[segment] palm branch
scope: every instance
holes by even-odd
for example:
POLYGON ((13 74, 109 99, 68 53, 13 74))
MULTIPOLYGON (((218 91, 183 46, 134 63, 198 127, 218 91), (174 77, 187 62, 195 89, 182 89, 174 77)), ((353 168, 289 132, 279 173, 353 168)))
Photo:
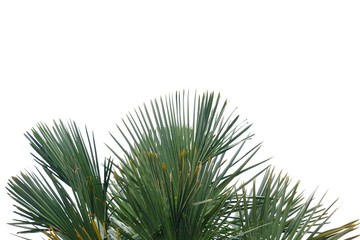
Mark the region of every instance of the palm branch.
POLYGON ((104 160, 104 164, 101 171, 93 136, 86 131, 86 141, 82 136, 78 127, 73 121, 66 126, 62 121, 55 122, 51 130, 46 124, 40 124, 26 135, 37 155, 33 154, 35 160, 42 168, 36 172, 25 172, 10 180, 7 188, 10 195, 16 202, 16 213, 24 219, 17 219, 11 224, 25 229, 19 233, 28 233, 41 232, 52 239, 103 239, 101 235, 105 234, 109 224, 107 195, 112 169, 112 162, 109 158, 104 160))
POLYGON ((120 161, 115 176, 115 187, 111 190, 114 197, 112 208, 116 220, 127 227, 122 232, 129 232, 128 239, 212 239, 217 236, 226 235, 227 219, 233 207, 230 203, 232 197, 232 187, 230 183, 243 172, 262 164, 258 163, 251 165, 247 164, 258 150, 260 145, 255 146, 243 153, 244 146, 251 135, 248 131, 250 125, 245 122, 239 123, 239 116, 224 118, 226 102, 220 102, 220 95, 206 94, 193 100, 193 105, 190 105, 189 95, 183 92, 173 96, 151 102, 150 107, 145 106, 128 115, 127 120, 122 123, 126 132, 119 127, 121 139, 125 139, 126 144, 122 144, 113 136, 122 154, 112 150, 120 161), (225 153, 236 146, 239 147, 230 159, 226 158, 225 153))
MULTIPOLYGON (((321 230, 327 225, 335 210, 331 210, 336 201, 327 207, 323 206, 323 202, 325 194, 317 201, 315 197, 315 191, 306 198, 303 192, 299 192, 299 182, 292 184, 290 178, 286 175, 275 173, 273 168, 269 168, 265 173, 259 186, 254 182, 249 192, 242 185, 237 195, 237 210, 233 219, 233 229, 241 229, 234 239, 241 239, 245 240, 262 239, 272 240, 279 239, 309 239, 313 240, 338 239, 356 229, 357 221, 353 221, 339 227, 325 231, 321 230)), ((358 236, 354 236, 346 239, 352 239, 358 236)))

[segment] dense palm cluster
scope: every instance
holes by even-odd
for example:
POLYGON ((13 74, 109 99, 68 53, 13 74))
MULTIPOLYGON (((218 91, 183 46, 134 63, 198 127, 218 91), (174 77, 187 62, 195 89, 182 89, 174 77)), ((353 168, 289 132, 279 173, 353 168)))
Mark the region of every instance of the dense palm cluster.
POLYGON ((35 151, 33 155, 38 167, 36 172, 23 172, 10 180, 7 187, 9 194, 15 201, 16 213, 20 217, 10 224, 21 228, 20 234, 41 232, 47 239, 76 240, 113 240, 117 239, 132 240, 183 240, 234 239, 248 240, 297 239, 330 240, 345 237, 357 227, 357 220, 336 228, 326 229, 333 212, 332 206, 322 206, 323 196, 318 200, 314 193, 306 197, 299 189, 299 183, 292 183, 286 174, 276 173, 272 167, 267 165, 267 160, 260 161, 253 158, 262 145, 251 143, 250 125, 233 113, 228 114, 225 101, 211 92, 193 96, 184 92, 178 92, 138 108, 124 119, 117 132, 111 135, 114 142, 108 146, 114 156, 100 161, 97 154, 94 137, 86 128, 84 136, 75 123, 54 122, 52 128, 45 124, 40 124, 26 135, 35 151))

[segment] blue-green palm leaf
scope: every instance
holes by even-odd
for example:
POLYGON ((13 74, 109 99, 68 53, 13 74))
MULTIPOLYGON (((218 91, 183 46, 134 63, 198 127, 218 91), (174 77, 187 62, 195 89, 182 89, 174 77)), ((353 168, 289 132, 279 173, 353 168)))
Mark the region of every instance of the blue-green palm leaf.
POLYGON ((251 135, 248 131, 250 125, 245 122, 239 122, 239 116, 232 116, 225 118, 226 102, 221 101, 220 96, 206 93, 193 99, 193 105, 190 105, 190 95, 183 92, 163 99, 152 101, 150 105, 137 109, 133 114, 129 114, 122 128, 119 127, 120 137, 125 139, 126 144, 122 144, 113 136, 122 151, 113 150, 119 159, 121 163, 115 176, 117 187, 113 189, 114 199, 114 216, 119 222, 123 222, 134 234, 133 239, 210 239, 221 236, 226 237, 227 233, 227 223, 226 219, 230 214, 233 206, 230 204, 233 197, 232 181, 244 171, 252 168, 259 164, 246 166, 261 145, 245 150, 244 146, 251 135), (236 146, 237 148, 231 156, 224 154, 236 146))
POLYGON ((101 173, 94 139, 86 132, 86 143, 74 121, 66 125, 62 122, 54 122, 54 126, 51 130, 46 124, 41 124, 26 135, 37 154, 32 155, 42 168, 35 173, 31 172, 22 173, 9 181, 8 188, 9 194, 16 202, 17 214, 22 217, 11 224, 25 229, 19 233, 42 232, 52 239, 62 239, 66 240, 79 239, 99 239, 100 230, 104 233, 108 229, 109 221, 107 195, 111 173, 112 161, 106 159, 101 173))

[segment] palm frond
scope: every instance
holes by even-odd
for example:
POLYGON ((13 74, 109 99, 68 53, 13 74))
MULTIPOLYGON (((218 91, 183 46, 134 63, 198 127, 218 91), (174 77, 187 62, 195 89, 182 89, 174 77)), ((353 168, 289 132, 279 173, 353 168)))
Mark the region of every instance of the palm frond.
POLYGON ((276 175, 273 169, 269 169, 265 172, 260 187, 256 185, 255 181, 250 192, 247 191, 245 187, 242 187, 237 195, 238 199, 237 213, 232 222, 236 235, 235 239, 251 240, 254 239, 265 239, 269 240, 276 239, 315 239, 319 240, 332 239, 337 239, 354 230, 357 225, 357 220, 340 227, 325 231, 321 230, 328 224, 330 217, 335 213, 331 209, 335 202, 326 208, 322 204, 324 196, 319 201, 315 201, 315 191, 306 199, 303 193, 298 193, 299 183, 292 184, 288 176, 281 174, 276 175))
POLYGON ((121 163, 117 168, 115 179, 117 186, 112 192, 115 196, 113 202, 114 217, 128 228, 123 230, 135 239, 211 239, 226 230, 226 218, 231 211, 232 187, 230 183, 243 172, 261 164, 247 165, 259 148, 260 144, 243 153, 243 147, 251 135, 248 131, 250 125, 244 121, 238 124, 239 116, 224 117, 227 103, 220 100, 220 96, 206 93, 201 96, 194 98, 192 108, 189 104, 190 100, 190 95, 183 92, 158 100, 152 101, 150 105, 136 110, 134 114, 129 114, 122 128, 118 127, 121 138, 125 139, 126 144, 122 144, 113 136, 123 156, 113 149, 114 154, 118 157, 121 163), (238 149, 228 162, 226 152, 238 145, 238 149))
POLYGON ((32 146, 38 155, 33 155, 42 168, 42 171, 38 170, 36 174, 29 172, 23 173, 9 181, 8 188, 9 194, 17 203, 17 214, 25 220, 16 220, 13 225, 27 229, 19 233, 42 232, 52 239, 94 239, 98 232, 94 225, 94 220, 98 226, 104 225, 107 230, 109 223, 108 214, 107 191, 112 170, 112 161, 108 159, 104 161, 103 171, 101 173, 94 140, 86 129, 86 143, 77 126, 73 121, 66 126, 62 121, 58 123, 54 122, 54 126, 51 130, 46 124, 39 124, 37 129, 32 129, 32 134, 28 133, 27 136, 32 146))

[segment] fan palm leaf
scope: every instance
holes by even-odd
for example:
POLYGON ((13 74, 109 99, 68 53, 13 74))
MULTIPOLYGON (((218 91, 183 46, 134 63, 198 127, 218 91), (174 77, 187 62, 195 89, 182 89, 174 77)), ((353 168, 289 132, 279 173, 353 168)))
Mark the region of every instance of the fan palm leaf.
MULTIPOLYGON (((113 137, 121 151, 113 151, 120 161, 115 177, 116 185, 112 192, 114 196, 114 217, 128 228, 123 231, 135 234, 131 239, 212 239, 216 236, 226 236, 227 222, 225 221, 233 206, 230 203, 233 196, 231 182, 243 172, 251 169, 262 163, 248 164, 261 145, 257 145, 245 151, 245 144, 251 136, 249 132, 250 125, 244 121, 239 123, 239 116, 232 116, 225 118, 226 102, 222 102, 219 95, 205 94, 194 98, 192 106, 189 94, 182 92, 164 99, 156 100, 128 115, 127 120, 123 122, 123 128, 118 127, 121 139, 125 139, 125 144, 120 143, 119 138, 113 137), (237 150, 230 157, 224 154, 236 146, 237 150)), ((263 170, 259 169, 255 175, 263 170)))
MULTIPOLYGON (((334 201, 329 207, 324 207, 322 203, 325 195, 318 201, 315 200, 315 191, 307 199, 302 192, 298 193, 299 187, 299 182, 292 184, 288 176, 280 173, 276 175, 273 169, 269 169, 265 172, 259 187, 254 180, 252 189, 248 192, 245 187, 241 187, 240 191, 238 192, 237 211, 236 215, 233 219, 234 229, 242 229, 234 239, 241 239, 245 240, 262 239, 272 240, 279 239, 309 239, 313 240, 338 239, 357 228, 357 221, 353 221, 340 227, 325 231, 322 230, 329 222, 330 217, 335 213, 331 209, 335 203, 334 201)), ((349 240, 357 237, 356 235, 349 240)))
POLYGON ((108 228, 109 222, 108 216, 107 191, 110 179, 112 163, 109 159, 104 161, 103 171, 101 173, 94 140, 86 131, 87 142, 85 142, 76 124, 71 122, 66 126, 62 121, 54 123, 52 130, 44 124, 39 124, 37 128, 26 135, 37 155, 33 155, 42 168, 35 173, 31 172, 21 173, 19 177, 14 177, 9 181, 8 190, 10 195, 17 203, 17 214, 21 216, 26 220, 17 220, 11 224, 27 229, 19 233, 42 232, 52 239, 99 239, 99 228, 103 233, 108 228))

